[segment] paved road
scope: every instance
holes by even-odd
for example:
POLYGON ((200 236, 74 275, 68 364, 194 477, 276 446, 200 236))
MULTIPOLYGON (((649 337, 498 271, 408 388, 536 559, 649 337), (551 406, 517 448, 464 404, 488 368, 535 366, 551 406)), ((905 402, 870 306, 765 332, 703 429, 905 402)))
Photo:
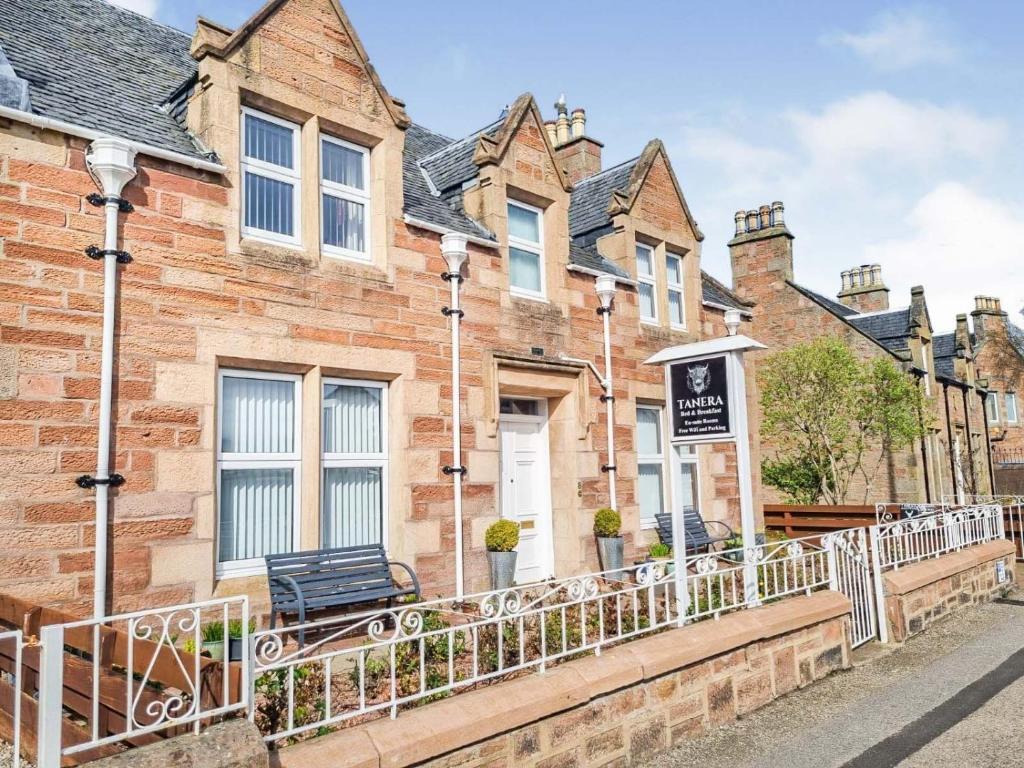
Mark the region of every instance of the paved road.
POLYGON ((650 766, 717 768, 932 768, 976 768, 1024 766, 1024 595, 1013 595, 1018 604, 998 603, 972 608, 933 627, 894 653, 871 645, 855 654, 855 668, 781 699, 731 725, 716 730, 653 761, 650 766))

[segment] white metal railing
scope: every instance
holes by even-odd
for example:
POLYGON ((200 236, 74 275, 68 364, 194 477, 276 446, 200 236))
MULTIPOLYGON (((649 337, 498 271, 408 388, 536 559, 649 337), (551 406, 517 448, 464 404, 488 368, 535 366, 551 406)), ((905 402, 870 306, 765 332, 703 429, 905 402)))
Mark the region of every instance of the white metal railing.
POLYGON ((998 504, 1003 507, 1004 525, 1004 532, 1007 539, 1014 543, 1016 550, 1016 559, 1024 562, 1024 496, 1008 494, 998 494, 994 495, 976 495, 968 497, 968 501, 972 504, 998 504))
POLYGON ((1002 507, 996 503, 947 509, 929 514, 894 521, 871 527, 871 547, 876 574, 911 563, 934 557, 969 546, 1003 537, 1003 520, 1002 507))
POLYGON ((241 642, 242 670, 248 669, 249 606, 246 596, 179 605, 40 627, 38 753, 36 762, 39 768, 57 768, 65 758, 156 732, 173 733, 190 727, 197 732, 204 723, 248 708, 248 686, 236 676, 235 683, 225 665, 214 664, 200 656, 204 627, 219 621, 225 646, 230 646, 230 626, 236 625, 241 642), (75 694, 87 700, 87 712, 79 712, 79 729, 86 733, 73 744, 64 743, 62 727, 65 697, 65 669, 78 680, 87 679, 92 690, 75 694))
POLYGON ((22 670, 24 641, 22 630, 0 631, 0 648, 3 656, 8 662, 9 669, 4 669, 0 675, 0 683, 9 690, 10 709, 7 713, 11 718, 12 739, 11 746, 12 752, 10 768, 18 768, 21 764, 21 741, 20 734, 22 718, 21 693, 24 678, 22 670))
POLYGON ((609 571, 465 596, 461 601, 437 600, 253 633, 252 718, 270 742, 377 712, 388 712, 394 717, 403 706, 447 696, 454 691, 529 670, 542 670, 557 662, 689 621, 712 617, 779 598, 829 586, 827 551, 808 542, 795 540, 759 547, 745 554, 739 550, 687 557, 683 573, 675 574, 676 560, 665 560, 609 571), (757 594, 744 595, 744 572, 753 565, 757 575, 757 594), (301 628, 310 641, 302 648, 293 641, 301 628), (681 600, 676 600, 677 585, 683 585, 681 600))

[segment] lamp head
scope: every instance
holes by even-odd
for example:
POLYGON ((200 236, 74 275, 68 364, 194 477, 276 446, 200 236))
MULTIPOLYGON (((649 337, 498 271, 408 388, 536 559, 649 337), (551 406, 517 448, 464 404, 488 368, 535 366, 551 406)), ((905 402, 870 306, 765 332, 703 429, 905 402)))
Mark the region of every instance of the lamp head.
POLYGON ((596 292, 603 308, 608 309, 611 305, 616 292, 616 281, 614 276, 610 274, 602 274, 596 278, 595 285, 596 292))
POLYGON ((739 328, 741 321, 741 314, 739 310, 735 309, 729 309, 725 311, 724 320, 728 335, 731 336, 735 336, 739 328))

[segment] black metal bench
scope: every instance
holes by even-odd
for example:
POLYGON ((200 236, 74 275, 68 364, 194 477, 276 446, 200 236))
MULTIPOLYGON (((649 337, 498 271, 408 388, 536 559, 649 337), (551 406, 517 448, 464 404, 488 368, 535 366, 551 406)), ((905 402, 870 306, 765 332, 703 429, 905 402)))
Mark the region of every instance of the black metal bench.
MULTIPOLYGON (((304 626, 308 612, 343 608, 364 603, 383 601, 390 607, 395 598, 410 595, 420 596, 420 587, 416 575, 408 565, 397 561, 389 561, 382 545, 367 545, 269 555, 265 556, 271 602, 270 628, 276 627, 276 617, 279 613, 284 623, 286 615, 296 615, 300 627, 304 626), (391 566, 398 566, 407 572, 411 580, 411 586, 403 587, 394 580, 391 573, 391 566)), ((305 629, 299 629, 299 645, 305 644, 305 629)))
MULTIPOLYGON (((694 506, 686 506, 684 510, 686 552, 710 551, 711 547, 717 543, 736 538, 734 531, 725 523, 721 521, 705 521, 694 506), (718 534, 714 535, 707 529, 709 525, 719 527, 723 530, 718 534)), ((655 515, 659 539, 665 544, 672 547, 673 542, 672 518, 670 513, 664 512, 655 515)))

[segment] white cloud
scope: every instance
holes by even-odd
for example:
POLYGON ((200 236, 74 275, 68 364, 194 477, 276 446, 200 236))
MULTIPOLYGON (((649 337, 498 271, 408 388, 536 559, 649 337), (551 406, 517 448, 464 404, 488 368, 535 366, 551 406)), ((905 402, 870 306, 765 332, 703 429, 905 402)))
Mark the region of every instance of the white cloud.
POLYGON ((107 0, 112 4, 135 12, 151 18, 155 16, 159 5, 159 0, 107 0))
POLYGON ((831 103, 818 113, 793 111, 788 115, 797 139, 816 165, 848 174, 854 173, 866 163, 877 162, 889 167, 911 168, 923 172, 959 159, 978 161, 993 158, 1008 136, 1008 127, 1004 120, 984 118, 958 106, 939 106, 932 103, 903 100, 885 92, 869 92, 831 103))
POLYGON ((988 197, 961 183, 945 181, 920 199, 905 217, 906 235, 867 245, 864 251, 866 263, 882 263, 883 275, 890 287, 924 284, 933 326, 940 330, 950 330, 956 314, 973 310, 973 297, 980 294, 1001 297, 1004 309, 1015 317, 1024 303, 1024 222, 1015 213, 1021 209, 1018 203, 988 197))
POLYGON ((882 70, 897 70, 932 64, 948 64, 957 60, 959 52, 955 45, 947 39, 934 20, 927 17, 922 10, 901 10, 886 12, 878 16, 870 28, 860 34, 847 32, 826 35, 822 37, 822 43, 843 46, 849 49, 872 66, 882 70))

